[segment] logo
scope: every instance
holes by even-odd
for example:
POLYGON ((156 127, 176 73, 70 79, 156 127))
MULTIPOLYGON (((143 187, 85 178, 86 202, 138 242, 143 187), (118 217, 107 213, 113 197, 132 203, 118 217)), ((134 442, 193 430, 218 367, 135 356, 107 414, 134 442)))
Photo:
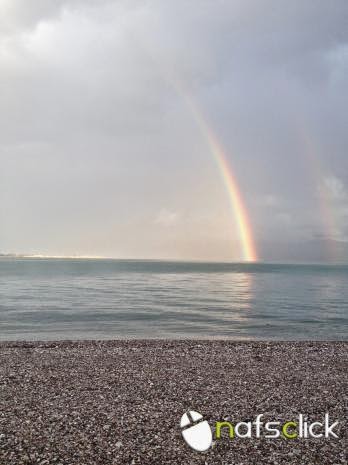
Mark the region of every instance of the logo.
MULTIPOLYGON (((219 421, 215 422, 214 433, 216 441, 226 438, 233 439, 237 438, 250 439, 258 439, 262 437, 273 439, 283 439, 287 440, 315 438, 338 439, 338 436, 334 430, 338 425, 338 421, 331 422, 327 412, 321 421, 310 422, 306 415, 301 414, 294 420, 284 422, 278 421, 262 421, 263 414, 258 414, 254 421, 232 423, 228 421, 219 421)), ((196 451, 201 452, 205 452, 212 446, 213 440, 213 433, 208 421, 204 420, 202 414, 192 410, 184 414, 181 418, 180 424, 182 435, 187 445, 196 451)))
POLYGON ((201 452, 207 451, 211 447, 212 443, 212 432, 211 428, 209 424, 206 420, 203 420, 203 416, 199 413, 195 411, 191 410, 183 415, 180 422, 180 426, 182 431, 182 435, 185 441, 190 447, 196 451, 201 452))

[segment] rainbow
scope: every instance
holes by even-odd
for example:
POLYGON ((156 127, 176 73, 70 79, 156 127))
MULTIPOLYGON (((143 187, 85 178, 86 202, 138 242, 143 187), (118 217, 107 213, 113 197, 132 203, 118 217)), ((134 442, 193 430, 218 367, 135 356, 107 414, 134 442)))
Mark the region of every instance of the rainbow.
POLYGON ((250 223, 248 216, 236 178, 223 148, 216 135, 209 125, 193 100, 188 93, 182 91, 182 86, 174 85, 179 92, 184 98, 202 134, 206 140, 213 155, 217 163, 220 172, 228 193, 231 209, 236 220, 241 246, 243 253, 243 260, 251 262, 257 261, 258 257, 250 223))
POLYGON ((227 191, 232 212, 236 220, 244 261, 253 262, 258 260, 258 257, 254 240, 252 230, 248 216, 236 178, 223 148, 216 135, 209 125, 188 91, 185 90, 183 84, 179 81, 174 72, 170 72, 170 68, 159 62, 147 47, 146 49, 142 43, 141 48, 145 51, 152 62, 157 68, 165 80, 176 90, 177 94, 183 98, 191 112, 203 136, 206 140, 211 151, 216 161, 227 191))
MULTIPOLYGON (((299 127, 300 140, 304 146, 304 154, 307 160, 310 169, 309 171, 315 183, 319 189, 319 194, 318 198, 322 221, 322 225, 325 232, 325 237, 334 239, 339 237, 339 228, 337 227, 334 209, 329 200, 330 196, 326 185, 323 181, 324 176, 326 171, 319 158, 317 155, 318 151, 313 138, 308 130, 309 129, 303 130, 309 126, 304 124, 299 127)), ((339 258, 333 241, 329 242, 328 252, 333 260, 337 260, 339 258)))

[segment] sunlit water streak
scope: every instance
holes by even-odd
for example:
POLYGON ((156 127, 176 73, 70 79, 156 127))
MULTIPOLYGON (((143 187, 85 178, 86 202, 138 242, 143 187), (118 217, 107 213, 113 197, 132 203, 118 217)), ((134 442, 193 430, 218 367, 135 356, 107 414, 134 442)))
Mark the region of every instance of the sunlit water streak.
POLYGON ((208 338, 300 340, 304 339, 347 340, 348 304, 348 266, 279 265, 261 264, 187 263, 152 261, 139 261, 52 259, 17 259, 1 258, 0 263, 0 340, 106 339, 124 338, 208 338))

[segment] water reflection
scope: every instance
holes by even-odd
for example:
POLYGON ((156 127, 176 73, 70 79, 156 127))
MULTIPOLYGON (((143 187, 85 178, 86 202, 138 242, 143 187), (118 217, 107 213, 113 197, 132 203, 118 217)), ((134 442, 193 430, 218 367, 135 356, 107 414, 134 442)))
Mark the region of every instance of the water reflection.
POLYGON ((287 339, 341 339, 347 336, 348 268, 228 264, 184 264, 148 262, 74 262, 56 261, 34 262, 0 261, 0 339, 78 339, 167 337, 171 338, 194 337, 200 338, 225 337, 240 339, 274 338, 287 339))
POLYGON ((250 317, 249 312, 252 308, 253 296, 253 275, 250 273, 226 273, 208 277, 207 290, 211 296, 212 305, 211 310, 214 311, 215 315, 220 317, 222 323, 227 322, 241 322, 248 319, 250 317))

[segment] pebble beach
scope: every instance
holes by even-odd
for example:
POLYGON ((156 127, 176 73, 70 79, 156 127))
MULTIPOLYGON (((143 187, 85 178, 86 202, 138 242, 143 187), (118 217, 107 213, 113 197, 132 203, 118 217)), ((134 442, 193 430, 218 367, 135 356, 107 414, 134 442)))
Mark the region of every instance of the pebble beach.
POLYGON ((221 464, 249 465, 254 464, 284 464, 323 465, 347 464, 347 432, 348 342, 247 342, 176 340, 56 342, 4 342, 0 344, 0 465, 50 465, 221 464), (194 452, 183 440, 180 429, 180 417, 189 409, 199 411, 213 428, 216 421, 251 421, 261 412, 266 418, 284 421, 291 420, 301 412, 314 422, 328 412, 330 417, 339 421, 337 429, 338 439, 248 439, 224 437, 214 441, 211 449, 204 453, 194 452))

